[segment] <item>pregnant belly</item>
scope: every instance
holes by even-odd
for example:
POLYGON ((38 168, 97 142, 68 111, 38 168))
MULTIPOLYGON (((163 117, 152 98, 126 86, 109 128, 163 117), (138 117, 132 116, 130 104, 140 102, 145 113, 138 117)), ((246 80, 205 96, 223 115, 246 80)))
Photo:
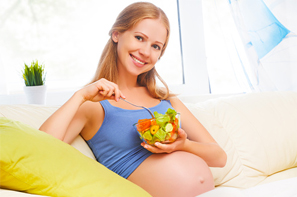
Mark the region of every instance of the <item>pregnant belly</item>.
POLYGON ((187 152, 178 151, 168 154, 154 154, 147 158, 128 178, 128 179, 141 187, 153 196, 156 197, 160 196, 164 197, 168 196, 172 197, 177 196, 195 196, 210 190, 214 188, 214 183, 212 175, 208 166, 203 159, 193 154, 187 152))

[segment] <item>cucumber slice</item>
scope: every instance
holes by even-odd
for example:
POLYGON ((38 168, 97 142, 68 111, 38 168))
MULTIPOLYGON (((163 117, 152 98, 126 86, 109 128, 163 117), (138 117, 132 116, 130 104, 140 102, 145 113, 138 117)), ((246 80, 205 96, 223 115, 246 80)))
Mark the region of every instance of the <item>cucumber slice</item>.
POLYGON ((165 132, 167 132, 167 133, 172 131, 173 129, 173 125, 171 123, 167 123, 165 127, 165 132))

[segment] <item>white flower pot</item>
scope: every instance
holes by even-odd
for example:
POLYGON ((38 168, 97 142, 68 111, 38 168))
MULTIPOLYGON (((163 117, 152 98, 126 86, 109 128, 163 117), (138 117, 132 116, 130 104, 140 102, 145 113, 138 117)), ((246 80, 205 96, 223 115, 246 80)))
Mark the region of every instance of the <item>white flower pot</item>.
POLYGON ((43 85, 39 86, 24 86, 24 91, 27 99, 27 103, 30 104, 34 104, 45 105, 46 101, 46 94, 47 86, 43 85))

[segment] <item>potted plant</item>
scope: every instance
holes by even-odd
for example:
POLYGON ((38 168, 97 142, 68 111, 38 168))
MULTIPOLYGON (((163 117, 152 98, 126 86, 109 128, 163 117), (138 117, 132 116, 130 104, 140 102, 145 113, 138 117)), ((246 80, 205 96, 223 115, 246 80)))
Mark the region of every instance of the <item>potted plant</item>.
POLYGON ((37 60, 36 61, 32 61, 30 66, 28 66, 25 62, 24 66, 24 70, 23 68, 22 74, 25 84, 24 91, 26 95, 28 103, 31 104, 45 104, 46 96, 45 76, 44 67, 41 63, 40 65, 37 60))

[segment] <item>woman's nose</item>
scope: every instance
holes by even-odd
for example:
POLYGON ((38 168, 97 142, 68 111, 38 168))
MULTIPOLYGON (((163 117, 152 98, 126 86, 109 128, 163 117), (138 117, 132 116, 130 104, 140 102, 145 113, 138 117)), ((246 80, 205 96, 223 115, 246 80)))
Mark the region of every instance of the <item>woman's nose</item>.
POLYGON ((143 55, 147 57, 150 56, 151 50, 150 52, 151 48, 149 44, 145 44, 140 48, 139 52, 143 55))

